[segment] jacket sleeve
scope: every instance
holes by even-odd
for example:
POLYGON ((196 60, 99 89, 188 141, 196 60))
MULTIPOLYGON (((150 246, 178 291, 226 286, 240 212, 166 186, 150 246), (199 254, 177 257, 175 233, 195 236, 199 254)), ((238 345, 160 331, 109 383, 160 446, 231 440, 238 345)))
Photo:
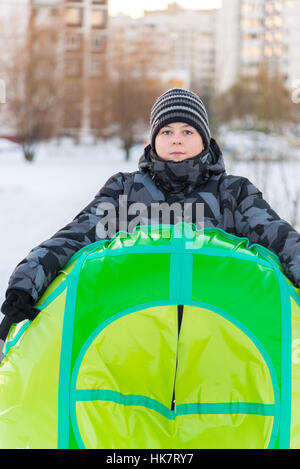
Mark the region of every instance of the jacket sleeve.
POLYGON ((277 214, 263 198, 262 193, 251 183, 246 178, 242 185, 234 215, 235 221, 235 227, 237 235, 247 237, 251 244, 257 243, 267 248, 278 256, 284 269, 285 273, 296 286, 300 289, 300 235, 289 223, 282 219, 277 214))
MULTIPOLYGON (((94 199, 68 224, 57 232, 50 238, 31 250, 25 259, 18 264, 10 277, 6 297, 10 289, 18 289, 26 291, 31 295, 35 302, 40 298, 48 286, 56 276, 59 270, 66 264, 73 254, 85 246, 96 241, 112 237, 118 229, 118 222, 116 223, 114 232, 108 232, 107 228, 101 224, 101 220, 107 217, 109 209, 115 210, 116 215, 118 212, 118 203, 119 197, 123 192, 123 173, 118 173, 110 178, 103 187, 96 195, 94 199)), ((118 220, 117 215, 115 219, 118 220)))

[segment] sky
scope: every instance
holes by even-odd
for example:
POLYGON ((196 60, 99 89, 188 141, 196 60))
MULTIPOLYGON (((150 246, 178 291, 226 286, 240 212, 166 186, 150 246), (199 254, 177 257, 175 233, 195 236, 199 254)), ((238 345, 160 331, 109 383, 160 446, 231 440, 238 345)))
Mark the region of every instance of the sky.
MULTIPOLYGON (((109 0, 109 10, 112 15, 122 12, 122 13, 130 15, 134 17, 142 16, 144 10, 162 9, 166 7, 168 3, 173 3, 171 2, 175 0, 109 0)), ((183 6, 188 9, 200 9, 220 7, 221 5, 221 0, 177 0, 177 3, 183 6)))
MULTIPOLYGON (((142 16, 144 10, 163 9, 170 3, 176 0, 108 0, 109 4, 109 12, 113 15, 120 13, 120 12, 126 14, 136 17, 142 16)), ((220 7, 223 0, 177 0, 177 3, 188 9, 202 9, 220 7)), ((0 0, 0 6, 1 10, 0 17, 4 14, 5 8, 10 9, 18 6, 19 5, 23 5, 29 1, 27 0, 0 0)))

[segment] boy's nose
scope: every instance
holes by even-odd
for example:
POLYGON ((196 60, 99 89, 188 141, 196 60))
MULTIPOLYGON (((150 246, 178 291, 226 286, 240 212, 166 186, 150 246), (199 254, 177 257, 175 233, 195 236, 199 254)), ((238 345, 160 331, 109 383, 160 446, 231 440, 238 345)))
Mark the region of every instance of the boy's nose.
POLYGON ((176 144, 181 144, 182 142, 182 137, 179 135, 174 135, 173 138, 173 143, 176 144))

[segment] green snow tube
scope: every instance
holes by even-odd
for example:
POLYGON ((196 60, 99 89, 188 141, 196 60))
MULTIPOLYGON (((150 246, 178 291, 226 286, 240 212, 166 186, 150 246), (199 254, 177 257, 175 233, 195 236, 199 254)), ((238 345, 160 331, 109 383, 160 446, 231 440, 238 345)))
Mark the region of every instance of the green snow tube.
POLYGON ((300 306, 299 293, 284 275, 277 257, 259 245, 248 246, 248 241, 215 229, 197 230, 191 225, 179 224, 175 226, 139 227, 131 234, 120 233, 110 241, 94 243, 79 251, 59 274, 36 305, 42 310, 37 318, 12 327, 6 341, 6 356, 0 366, 0 448, 101 448, 110 449, 281 448, 300 448, 300 306))

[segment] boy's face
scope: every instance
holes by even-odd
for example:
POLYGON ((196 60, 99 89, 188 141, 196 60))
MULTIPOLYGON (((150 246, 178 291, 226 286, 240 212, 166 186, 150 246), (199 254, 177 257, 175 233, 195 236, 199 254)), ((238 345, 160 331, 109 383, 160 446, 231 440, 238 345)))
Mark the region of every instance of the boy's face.
POLYGON ((158 156, 166 160, 179 162, 197 155, 204 150, 204 145, 202 137, 195 128, 188 124, 180 122, 175 122, 162 127, 156 137, 155 142, 155 148, 158 156))

